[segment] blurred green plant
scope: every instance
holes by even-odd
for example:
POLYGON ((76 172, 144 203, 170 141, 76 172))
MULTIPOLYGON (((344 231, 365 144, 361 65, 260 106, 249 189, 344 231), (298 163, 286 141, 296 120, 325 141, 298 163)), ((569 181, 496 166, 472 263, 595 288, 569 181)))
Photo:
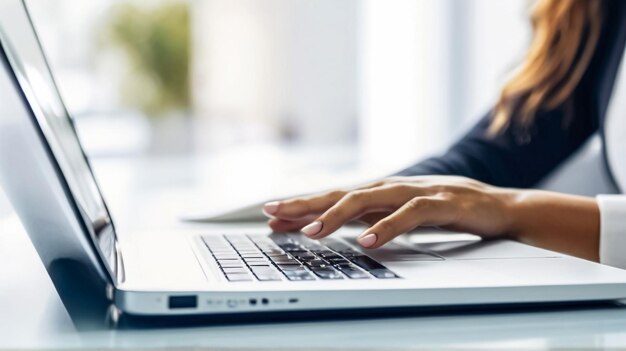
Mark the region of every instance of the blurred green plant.
POLYGON ((139 108, 154 116, 158 116, 173 111, 188 110, 190 106, 190 32, 189 5, 187 1, 167 0, 156 6, 139 6, 127 3, 116 5, 112 8, 102 34, 105 44, 122 49, 128 57, 132 69, 124 79, 121 89, 123 98, 126 103, 139 108))

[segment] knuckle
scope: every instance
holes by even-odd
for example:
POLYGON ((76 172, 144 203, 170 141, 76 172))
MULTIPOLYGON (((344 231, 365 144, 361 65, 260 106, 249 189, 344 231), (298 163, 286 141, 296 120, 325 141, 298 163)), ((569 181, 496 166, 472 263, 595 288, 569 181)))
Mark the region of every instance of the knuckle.
POLYGON ((362 204, 365 200, 366 202, 369 194, 369 193, 363 190, 359 190, 351 192, 346 196, 346 201, 351 203, 358 204, 362 204))
POLYGON ((380 187, 388 183, 388 180, 386 179, 382 179, 384 180, 377 181, 371 184, 370 187, 373 188, 380 187))
POLYGON ((415 197, 413 198, 407 202, 407 207, 411 210, 417 211, 421 210, 430 205, 430 200, 426 198, 420 197, 415 197))
POLYGON ((346 195, 346 191, 340 190, 334 190, 327 193, 326 196, 333 199, 340 199, 346 195))
POLYGON ((413 192, 414 194, 413 190, 415 190, 415 188, 412 184, 404 183, 397 183, 393 185, 393 187, 394 189, 403 193, 409 193, 413 192))
POLYGON ((308 212, 310 209, 310 205, 309 201, 302 199, 294 199, 290 204, 292 209, 293 209, 298 212, 308 212))
POLYGON ((380 182, 381 184, 382 185, 386 184, 390 184, 394 183, 399 182, 402 178, 398 176, 391 176, 393 177, 388 177, 384 179, 380 182))
POLYGON ((392 176, 385 179, 387 183, 394 183, 405 182, 409 182, 413 180, 419 179, 419 177, 399 176, 392 176))
POLYGON ((452 200, 457 196, 455 192, 445 191, 444 192, 440 192, 437 196, 440 200, 448 201, 452 200))
POLYGON ((429 186, 430 192, 432 194, 438 194, 451 191, 450 190, 450 186, 446 185, 439 184, 433 185, 429 186))

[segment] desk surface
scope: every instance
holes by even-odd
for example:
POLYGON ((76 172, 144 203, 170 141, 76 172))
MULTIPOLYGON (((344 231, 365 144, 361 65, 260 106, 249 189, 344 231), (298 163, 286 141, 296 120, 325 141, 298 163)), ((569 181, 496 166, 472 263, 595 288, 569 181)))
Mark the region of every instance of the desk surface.
MULTIPOLYGON (((395 318, 255 324, 161 329, 77 331, 63 306, 33 247, 15 215, 0 217, 0 332, 0 348, 137 347, 210 347, 295 348, 347 347, 364 349, 454 347, 547 349, 554 348, 605 348, 626 346, 626 309, 610 307, 509 313, 427 315, 395 318)), ((114 212, 118 212, 123 220, 133 206, 149 197, 162 199, 165 195, 152 191, 165 185, 188 184, 183 175, 191 171, 195 162, 183 161, 172 161, 140 163, 134 162, 109 160, 96 163, 96 170, 114 212), (141 177, 152 174, 151 183, 141 177), (134 186, 141 183, 143 187, 134 186)), ((134 218, 149 217, 141 212, 159 211, 167 219, 150 225, 176 225, 176 207, 145 207, 132 213, 134 218)))

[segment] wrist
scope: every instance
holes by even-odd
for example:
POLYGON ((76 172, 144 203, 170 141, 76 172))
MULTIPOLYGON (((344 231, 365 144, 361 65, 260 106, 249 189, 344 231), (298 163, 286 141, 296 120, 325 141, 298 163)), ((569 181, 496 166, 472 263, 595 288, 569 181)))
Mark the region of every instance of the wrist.
POLYGON ((507 236, 516 240, 524 241, 524 237, 528 231, 525 227, 528 227, 528 223, 527 219, 528 215, 528 204, 531 190, 515 189, 506 189, 508 190, 504 197, 504 204, 507 215, 506 228, 505 233, 507 236))
POLYGON ((558 199, 562 194, 553 193, 545 191, 533 189, 515 189, 509 203, 510 223, 510 231, 509 235, 517 240, 528 243, 532 243, 536 242, 536 236, 543 234, 537 233, 537 229, 543 232, 540 227, 540 223, 547 223, 555 219, 558 211, 562 211, 560 204, 563 203, 563 199, 558 199))
POLYGON ((521 242, 558 251, 597 261, 599 252, 599 233, 600 211, 595 198, 570 195, 538 190, 516 190, 509 204, 510 222, 510 235, 521 242))

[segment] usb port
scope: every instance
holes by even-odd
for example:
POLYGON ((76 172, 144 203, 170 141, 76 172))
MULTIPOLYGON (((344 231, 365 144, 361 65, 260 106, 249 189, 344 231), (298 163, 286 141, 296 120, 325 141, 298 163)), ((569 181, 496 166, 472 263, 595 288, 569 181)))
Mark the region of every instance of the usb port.
POLYGON ((192 308, 197 308, 197 300, 198 300, 196 295, 183 295, 181 296, 169 296, 169 309, 192 308))

